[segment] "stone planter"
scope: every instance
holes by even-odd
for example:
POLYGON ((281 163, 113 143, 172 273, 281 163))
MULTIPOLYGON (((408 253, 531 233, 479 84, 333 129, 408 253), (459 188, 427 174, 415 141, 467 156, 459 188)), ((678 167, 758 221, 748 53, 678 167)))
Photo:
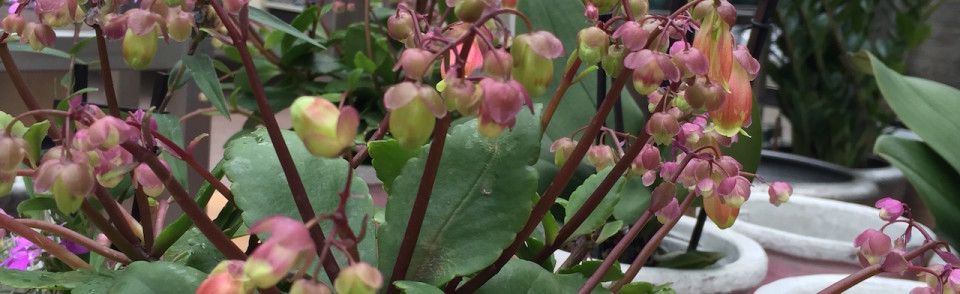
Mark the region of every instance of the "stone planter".
MULTIPOLYGON (((758 243, 744 236, 729 230, 720 230, 711 222, 707 222, 704 228, 698 250, 720 252, 726 255, 715 264, 703 269, 690 270, 649 267, 642 268, 634 281, 647 281, 655 284, 672 283, 672 288, 678 293, 725 293, 746 291, 755 287, 760 284, 766 274, 768 261, 766 255, 758 243)), ((694 218, 684 216, 664 240, 660 246, 670 251, 685 250, 696 221, 694 218)), ((555 255, 559 267, 568 257, 570 253, 563 251, 557 251, 555 255)), ((620 264, 621 268, 624 272, 629 268, 630 264, 620 264)))
POLYGON ((880 191, 881 197, 891 197, 902 201, 905 197, 906 191, 909 184, 903 173, 898 169, 887 162, 879 158, 875 158, 870 160, 871 167, 852 169, 853 173, 859 177, 875 183, 880 191))
MULTIPOLYGON (((778 280, 757 289, 753 294, 799 294, 816 293, 834 283, 846 277, 846 275, 840 274, 826 274, 822 275, 814 275, 791 277, 778 280)), ((901 293, 907 293, 915 287, 922 287, 927 285, 921 282, 909 280, 879 277, 872 277, 843 292, 847 294, 901 293)))
MULTIPOLYGON (((760 177, 769 182, 780 181, 789 182, 793 187, 794 193, 808 196, 872 205, 881 198, 880 191, 875 183, 861 175, 846 168, 823 161, 787 153, 763 150, 760 164, 757 173, 760 177)), ((765 188, 765 184, 757 183, 757 186, 765 188)))
MULTIPOLYGON (((770 206, 763 190, 753 190, 753 196, 741 208, 738 220, 732 229, 755 240, 769 251, 804 260, 836 262, 860 268, 853 241, 860 233, 869 228, 878 229, 886 223, 878 217, 878 209, 834 200, 795 195, 786 203, 778 207, 770 206)), ((902 222, 888 226, 885 232, 893 238, 898 237, 907 227, 902 222)), ((907 245, 908 249, 919 247, 922 243, 922 235, 914 228, 913 237, 907 245)))

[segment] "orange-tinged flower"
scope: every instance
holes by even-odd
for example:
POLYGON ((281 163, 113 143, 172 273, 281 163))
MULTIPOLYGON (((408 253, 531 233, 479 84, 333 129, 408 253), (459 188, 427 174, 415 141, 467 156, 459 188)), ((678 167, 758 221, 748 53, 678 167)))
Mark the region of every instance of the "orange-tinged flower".
POLYGON ((711 81, 718 82, 726 88, 727 81, 731 74, 734 62, 733 51, 733 41, 729 25, 721 19, 720 15, 716 10, 712 10, 705 18, 701 25, 700 29, 696 34, 692 45, 709 60, 709 67, 707 75, 711 81))
MULTIPOLYGON (((464 76, 469 77, 472 72, 483 65, 484 59, 476 40, 472 44, 468 53, 466 61, 464 64, 464 76)), ((445 79, 449 66, 455 63, 457 57, 456 55, 463 50, 463 44, 458 44, 456 47, 456 51, 451 50, 448 55, 448 57, 442 60, 441 75, 445 79)))
POLYGON ((724 229, 731 227, 734 223, 739 213, 740 208, 733 208, 725 204, 721 198, 721 197, 715 195, 710 197, 703 197, 703 208, 712 222, 714 222, 719 228, 724 229))
POLYGON ((731 137, 739 133, 742 127, 749 121, 752 108, 753 99, 750 81, 750 77, 746 70, 738 63, 734 63, 728 86, 729 90, 724 103, 718 110, 709 112, 711 118, 718 133, 724 136, 731 137))

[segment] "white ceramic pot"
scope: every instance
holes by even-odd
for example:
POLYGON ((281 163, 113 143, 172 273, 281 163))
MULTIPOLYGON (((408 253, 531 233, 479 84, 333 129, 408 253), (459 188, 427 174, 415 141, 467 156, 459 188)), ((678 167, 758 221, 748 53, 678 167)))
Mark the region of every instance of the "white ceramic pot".
MULTIPOLYGON (((753 294, 801 294, 816 293, 823 289, 844 278, 847 275, 837 274, 823 274, 821 275, 812 275, 792 277, 781 279, 765 285, 756 290, 753 294)), ((879 277, 872 277, 843 292, 845 294, 864 294, 887 293, 909 293, 913 288, 927 286, 923 282, 909 280, 879 277)))
MULTIPOLYGON (((768 262, 767 257, 761 246, 751 239, 730 230, 721 230, 709 221, 705 224, 698 250, 724 253, 724 257, 715 264, 703 269, 690 270, 649 267, 643 267, 633 280, 650 282, 655 284, 672 283, 672 288, 678 293, 726 293, 744 291, 754 288, 761 283, 766 274, 768 262)), ((684 216, 662 242, 660 246, 671 251, 678 250, 685 250, 697 219, 684 216)), ((569 253, 564 251, 557 251, 555 255, 558 267, 569 257, 569 253)), ((621 268, 624 272, 629 268, 630 264, 620 264, 621 268)))
MULTIPOLYGON (((768 250, 803 259, 840 262, 853 265, 859 265, 853 241, 860 233, 869 228, 880 229, 886 222, 879 218, 879 209, 840 201, 797 195, 792 196, 788 202, 777 207, 769 204, 766 191, 753 190, 752 196, 741 208, 739 217, 732 229, 755 240, 768 250)), ((899 237, 907 228, 904 223, 895 223, 884 231, 893 238, 899 237)), ((915 228, 907 249, 922 246, 923 237, 915 228)), ((924 227, 934 238, 932 231, 924 227)))

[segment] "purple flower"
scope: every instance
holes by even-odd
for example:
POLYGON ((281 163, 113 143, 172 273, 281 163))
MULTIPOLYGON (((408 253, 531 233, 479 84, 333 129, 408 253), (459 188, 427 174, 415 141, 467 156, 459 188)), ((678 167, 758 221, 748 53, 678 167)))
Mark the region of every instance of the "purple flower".
POLYGON ((60 244, 62 246, 72 253, 77 254, 85 254, 89 252, 89 250, 81 245, 78 244, 66 239, 61 239, 60 244))
POLYGON ((42 254, 42 249, 41 249, 25 238, 21 237, 16 237, 15 239, 16 245, 10 249, 7 259, 0 263, 0 267, 11 269, 24 271, 36 264, 38 257, 42 254))

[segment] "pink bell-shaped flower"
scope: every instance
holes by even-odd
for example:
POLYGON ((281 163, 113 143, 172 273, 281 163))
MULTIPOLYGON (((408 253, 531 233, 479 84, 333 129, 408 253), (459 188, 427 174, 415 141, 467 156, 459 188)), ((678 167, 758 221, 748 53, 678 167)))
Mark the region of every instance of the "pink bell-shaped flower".
MULTIPOLYGON (((243 8, 243 7, 247 5, 249 0, 222 0, 223 6, 230 14, 238 14, 243 8)), ((343 4, 341 1, 341 5, 343 4)))
POLYGON ((776 206, 787 202, 793 191, 792 186, 785 182, 774 182, 770 184, 768 191, 770 203, 776 206))
POLYGON ((487 76, 497 78, 503 80, 509 79, 513 65, 513 57, 507 52, 501 49, 495 49, 497 50, 492 50, 485 54, 483 66, 484 70, 487 76))
POLYGON ((738 208, 750 197, 750 182, 745 177, 739 176, 733 176, 723 179, 717 189, 720 196, 726 204, 733 208, 738 208))
POLYGON ((91 146, 95 146, 101 149, 109 149, 123 143, 136 140, 139 134, 138 130, 120 119, 112 116, 107 116, 94 121, 87 130, 87 138, 88 142, 91 146))
POLYGON ((555 153, 555 163, 558 167, 562 167, 564 165, 575 148, 577 144, 577 142, 568 137, 562 137, 554 142, 550 147, 550 151, 555 153))
POLYGON ((342 155, 343 151, 351 146, 356 136, 359 123, 359 116, 356 110, 350 106, 345 106, 339 110, 334 104, 323 98, 303 96, 297 99, 291 106, 291 119, 295 131, 302 141, 309 152, 315 156, 330 158, 336 158, 342 155))
POLYGON ((613 150, 610 146, 606 145, 594 145, 590 147, 587 153, 587 162, 594 166, 598 172, 602 170, 611 164, 615 162, 615 158, 613 150))
MULTIPOLYGON (((163 180, 159 178, 153 170, 145 163, 142 163, 136 167, 133 172, 134 188, 141 188, 145 194, 151 197, 157 197, 161 195, 165 189, 163 180)), ((169 173, 170 167, 163 159, 159 159, 161 163, 167 170, 169 173)))
POLYGON ((554 69, 552 59, 560 57, 564 55, 564 49, 562 43, 552 34, 546 31, 535 31, 535 32, 519 35, 514 38, 510 53, 513 58, 513 64, 512 75, 527 91, 531 97, 536 97, 542 95, 553 78, 553 73, 554 69))
POLYGON ((482 100, 480 110, 480 133, 485 136, 491 138, 496 137, 506 129, 508 128, 512 129, 515 124, 517 114, 522 110, 525 100, 532 113, 532 103, 529 96, 523 86, 515 80, 503 81, 491 78, 484 78, 479 84, 482 94, 482 100))
POLYGON ((125 178, 123 177, 139 165, 134 162, 133 155, 118 145, 114 147, 106 150, 95 150, 99 156, 99 161, 94 170, 97 180, 101 185, 107 188, 112 188, 116 186, 125 178))
POLYGON ((188 12, 171 10, 171 14, 168 14, 166 24, 168 29, 169 35, 173 40, 181 42, 186 41, 191 35, 195 26, 193 14, 188 12))
POLYGON ((626 56, 624 60, 624 67, 634 69, 633 81, 635 89, 641 94, 646 95, 654 92, 665 78, 671 81, 678 81, 681 77, 679 71, 668 55, 657 53, 649 49, 645 49, 640 51, 631 53, 626 56))
POLYGON ((26 141, 21 138, 15 137, 9 137, 3 134, 0 134, 0 172, 6 172, 8 173, 15 172, 23 161, 27 154, 27 151, 29 147, 26 141))
POLYGON ((641 175, 651 170, 655 170, 659 168, 661 164, 661 157, 659 149, 654 146, 647 144, 642 149, 639 155, 631 162, 631 168, 627 174, 631 176, 641 175))
MULTIPOLYGON (((56 202, 58 209, 67 214, 72 213, 78 210, 84 198, 92 192, 95 185, 95 179, 90 161, 85 153, 75 152, 70 157, 52 158, 43 162, 34 176, 34 192, 41 194, 52 193, 56 202)), ((52 150, 48 152, 60 152, 52 150)))
POLYGON ((418 81, 430 74, 433 67, 433 63, 435 56, 432 52, 417 48, 404 49, 399 58, 399 62, 394 69, 402 68, 406 74, 407 78, 418 81))
POLYGON ((654 137, 654 141, 658 144, 663 145, 670 143, 673 137, 679 133, 680 129, 680 125, 675 116, 662 112, 658 112, 653 114, 652 114, 646 125, 646 132, 654 137))
POLYGON ((387 19, 387 32, 390 37, 398 41, 404 42, 414 33, 415 29, 413 18, 409 13, 403 10, 399 10, 387 19))
POLYGON ((859 248, 858 255, 861 264, 865 267, 878 262, 880 258, 890 253, 892 249, 891 238, 885 234, 874 229, 867 229, 855 238, 854 242, 854 246, 859 248))
POLYGON ((612 35, 613 38, 620 38, 624 46, 631 51, 639 51, 644 49, 648 40, 650 32, 643 28, 641 24, 635 21, 629 21, 622 24, 612 35))
POLYGON ((56 36, 51 26, 43 23, 35 22, 29 22, 24 26, 20 41, 21 44, 28 43, 33 51, 39 51, 43 48, 53 46, 56 40, 56 36))
POLYGON ((668 204, 659 210, 655 214, 658 221, 662 224, 666 224, 672 220, 680 217, 681 213, 678 202, 676 198, 672 198, 668 204))
POLYGON ((323 283, 306 279, 300 279, 295 281, 291 287, 290 294, 328 294, 332 293, 330 289, 323 283))
POLYGON ((674 184, 670 182, 664 182, 655 188, 651 194, 650 202, 648 207, 648 211, 654 212, 658 212, 670 204, 670 202, 676 200, 676 188, 674 184))
POLYGON ((443 118, 447 113, 445 103, 436 90, 431 87, 410 82, 403 82, 388 89, 384 96, 384 104, 391 113, 389 120, 390 131, 394 137, 403 148, 410 149, 418 148, 429 139, 435 125, 435 118, 443 118))
POLYGON ((245 262, 238 260, 226 260, 217 265, 211 272, 209 276, 201 283, 195 294, 246 294, 253 293, 254 288, 252 283, 250 283, 249 278, 244 275, 244 268, 245 262))
POLYGON ((688 43, 682 42, 675 42, 670 48, 670 54, 674 63, 676 64, 680 71, 682 76, 686 78, 692 77, 695 75, 706 75, 709 67, 709 62, 706 57, 703 56, 697 48, 691 47, 688 43))
POLYGON ((599 62, 605 54, 610 43, 608 34, 598 27, 592 26, 580 31, 577 36, 578 44, 578 54, 583 64, 595 64, 599 62))
POLYGON ((478 90, 478 86, 469 80, 456 77, 453 75, 446 79, 446 86, 440 94, 444 99, 448 110, 452 111, 456 110, 465 116, 475 115, 478 113, 482 97, 482 93, 478 90))
POLYGON ((315 246, 307 228, 302 222, 283 216, 270 216, 250 226, 248 231, 253 234, 269 233, 270 237, 259 246, 248 259, 244 267, 244 272, 255 286, 259 288, 268 288, 273 286, 283 278, 291 270, 309 265, 314 255, 315 246))
POLYGON ((24 18, 19 15, 15 14, 8 14, 2 21, 2 27, 5 32, 16 33, 22 35, 24 29, 26 25, 24 18))
POLYGON ((889 197, 884 198, 879 200, 874 204, 876 208, 880 209, 879 215, 881 219, 889 221, 894 221, 901 217, 904 212, 904 207, 903 203, 897 200, 893 199, 889 197))
POLYGON ((342 270, 337 278, 334 282, 334 287, 338 293, 373 294, 383 286, 383 278, 381 274, 375 267, 363 262, 358 262, 342 270))

